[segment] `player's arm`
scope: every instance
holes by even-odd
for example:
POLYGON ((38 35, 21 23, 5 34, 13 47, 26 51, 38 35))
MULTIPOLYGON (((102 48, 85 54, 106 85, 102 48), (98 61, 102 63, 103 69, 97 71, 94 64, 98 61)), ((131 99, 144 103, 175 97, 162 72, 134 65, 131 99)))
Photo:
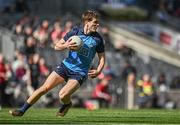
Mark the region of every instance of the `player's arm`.
POLYGON ((72 49, 78 45, 74 44, 76 43, 71 40, 73 39, 68 39, 66 42, 64 39, 62 39, 56 43, 54 49, 57 50, 62 50, 67 49, 74 50, 72 49))
POLYGON ((98 53, 99 63, 97 68, 98 76, 100 74, 104 67, 105 63, 105 53, 104 52, 102 53, 98 53))
POLYGON ((88 74, 91 78, 95 78, 96 77, 100 74, 104 67, 105 63, 105 53, 104 52, 102 53, 98 53, 99 62, 97 68, 98 69, 93 69, 89 70, 88 74))
POLYGON ((75 33, 77 29, 78 28, 74 28, 63 37, 65 38, 63 38, 56 43, 54 49, 57 50, 61 50, 68 49, 73 50, 75 46, 76 47, 77 47, 76 43, 72 41, 73 40, 69 38, 74 35, 75 35, 75 33))
POLYGON ((70 48, 69 47, 68 42, 64 42, 66 41, 63 39, 60 40, 55 44, 54 49, 57 50, 62 50, 70 48))

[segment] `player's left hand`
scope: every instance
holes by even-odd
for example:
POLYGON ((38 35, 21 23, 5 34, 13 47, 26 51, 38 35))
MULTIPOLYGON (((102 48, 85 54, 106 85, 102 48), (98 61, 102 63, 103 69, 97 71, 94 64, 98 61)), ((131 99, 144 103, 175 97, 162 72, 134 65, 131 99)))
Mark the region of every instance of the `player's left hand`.
POLYGON ((95 69, 91 69, 92 70, 89 70, 88 74, 91 78, 95 78, 101 73, 99 72, 95 69))

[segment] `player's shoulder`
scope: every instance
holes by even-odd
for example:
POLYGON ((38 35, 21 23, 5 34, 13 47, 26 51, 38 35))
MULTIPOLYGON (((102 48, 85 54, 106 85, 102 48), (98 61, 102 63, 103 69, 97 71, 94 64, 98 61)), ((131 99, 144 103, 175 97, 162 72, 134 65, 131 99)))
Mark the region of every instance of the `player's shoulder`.
POLYGON ((72 31, 75 31, 80 32, 82 29, 82 27, 78 26, 74 26, 72 29, 72 31))
POLYGON ((81 35, 82 33, 82 28, 79 26, 74 26, 71 30, 70 32, 74 35, 81 35))
POLYGON ((99 41, 103 41, 103 39, 101 35, 97 32, 94 32, 92 35, 92 37, 95 37, 93 38, 99 41))
POLYGON ((72 30, 79 30, 79 27, 78 26, 74 26, 73 25, 72 30))

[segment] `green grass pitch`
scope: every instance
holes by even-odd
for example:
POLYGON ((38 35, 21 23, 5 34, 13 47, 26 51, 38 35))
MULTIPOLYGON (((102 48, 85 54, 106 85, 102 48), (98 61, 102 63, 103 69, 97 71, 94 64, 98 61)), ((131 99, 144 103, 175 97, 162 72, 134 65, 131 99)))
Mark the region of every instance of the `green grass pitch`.
POLYGON ((40 124, 38 123, 45 124, 180 124, 180 110, 164 110, 146 109, 134 110, 114 109, 102 109, 91 111, 89 111, 85 109, 77 108, 73 108, 69 110, 68 114, 64 117, 57 117, 56 115, 57 109, 53 108, 42 108, 38 109, 32 108, 26 112, 26 114, 22 117, 13 117, 8 113, 9 109, 7 108, 5 109, 0 110, 0 124, 4 123, 11 124, 19 124, 17 123, 26 124, 31 123, 36 124, 40 124))

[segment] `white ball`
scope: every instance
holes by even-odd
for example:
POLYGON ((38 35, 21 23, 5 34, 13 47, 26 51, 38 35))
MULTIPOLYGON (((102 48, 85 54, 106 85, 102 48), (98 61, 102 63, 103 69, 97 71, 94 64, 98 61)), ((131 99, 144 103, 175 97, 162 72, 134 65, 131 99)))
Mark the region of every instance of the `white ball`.
POLYGON ((75 35, 73 36, 72 36, 68 39, 72 39, 72 41, 76 43, 77 47, 76 51, 77 50, 78 50, 83 46, 83 42, 79 36, 75 35))

